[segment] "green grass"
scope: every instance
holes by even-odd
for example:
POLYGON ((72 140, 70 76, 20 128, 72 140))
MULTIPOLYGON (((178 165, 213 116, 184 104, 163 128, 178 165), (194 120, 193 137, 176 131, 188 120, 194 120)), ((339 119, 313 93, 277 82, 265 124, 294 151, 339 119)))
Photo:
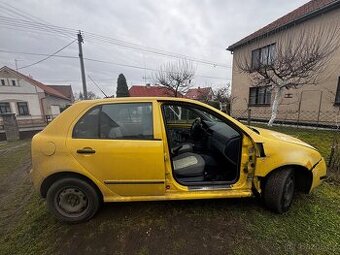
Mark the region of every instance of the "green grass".
MULTIPOLYGON (((290 211, 283 215, 274 214, 264 208, 257 199, 231 199, 184 201, 141 202, 108 204, 103 207, 95 218, 89 222, 77 225, 66 225, 55 220, 46 209, 45 203, 35 192, 26 173, 29 168, 29 143, 22 142, 15 145, 22 145, 3 156, 1 150, 13 148, 14 144, 7 144, 0 148, 0 161, 7 163, 1 165, 2 179, 0 201, 0 254, 124 254, 340 254, 340 190, 337 184, 325 183, 309 195, 298 194, 290 211)), ((309 134, 302 138, 314 137, 309 134)))
POLYGON ((21 162, 28 152, 28 146, 29 142, 27 141, 21 141, 19 142, 9 142, 11 143, 4 142, 0 143, 0 155, 1 159, 0 170, 0 180, 4 178, 8 173, 14 169, 15 169, 20 166, 21 162), (12 152, 15 151, 14 153, 12 152))

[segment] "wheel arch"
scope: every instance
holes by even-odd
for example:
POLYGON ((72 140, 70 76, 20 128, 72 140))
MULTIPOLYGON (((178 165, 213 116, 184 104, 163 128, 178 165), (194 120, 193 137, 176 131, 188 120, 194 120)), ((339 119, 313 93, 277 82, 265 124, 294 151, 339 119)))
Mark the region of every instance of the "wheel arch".
POLYGON ((74 172, 68 171, 64 171, 62 172, 58 172, 51 175, 46 178, 45 178, 40 187, 40 193, 43 198, 46 198, 47 193, 52 184, 56 181, 61 179, 66 178, 72 177, 80 179, 87 182, 88 183, 95 189, 102 203, 103 199, 103 195, 102 193, 96 184, 89 178, 81 174, 74 172))
POLYGON ((295 186, 297 190, 303 193, 309 193, 310 190, 312 185, 313 180, 313 176, 312 171, 307 168, 304 166, 292 164, 291 165, 287 165, 281 166, 269 172, 267 175, 262 178, 261 185, 261 191, 264 188, 266 181, 273 173, 282 169, 292 169, 294 173, 295 177, 296 186, 295 186))

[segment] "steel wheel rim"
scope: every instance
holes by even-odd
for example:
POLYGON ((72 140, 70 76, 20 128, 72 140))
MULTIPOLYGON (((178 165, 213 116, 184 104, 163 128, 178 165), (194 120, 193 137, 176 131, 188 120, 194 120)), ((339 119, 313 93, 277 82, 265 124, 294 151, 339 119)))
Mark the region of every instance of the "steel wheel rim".
POLYGON ((57 194, 55 198, 55 205, 58 212, 67 217, 78 217, 84 214, 86 211, 88 207, 88 199, 84 192, 80 189, 76 187, 64 187, 64 188, 60 190, 57 194))
POLYGON ((293 176, 290 176, 286 183, 284 189, 283 198, 283 208, 285 208, 289 207, 292 201, 294 193, 294 180, 293 176))

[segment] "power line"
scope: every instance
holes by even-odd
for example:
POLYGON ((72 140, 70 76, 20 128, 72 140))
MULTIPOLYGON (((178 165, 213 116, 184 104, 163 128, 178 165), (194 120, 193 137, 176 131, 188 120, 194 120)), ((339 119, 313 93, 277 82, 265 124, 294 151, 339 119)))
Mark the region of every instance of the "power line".
MULTIPOLYGON (((0 49, 0 54, 2 51, 2 53, 19 54, 27 55, 40 56, 48 56, 51 54, 45 53, 38 53, 28 52, 18 51, 6 50, 0 49)), ((78 59, 79 58, 75 56, 65 55, 53 55, 53 57, 68 58, 74 59, 78 59)))
POLYGON ((69 43, 63 47, 51 54, 50 54, 46 57, 38 61, 28 65, 18 68, 18 70, 19 70, 33 66, 42 62, 52 57, 66 48, 75 42, 77 40, 73 40, 73 41, 69 43))
MULTIPOLYGON (((183 59, 198 63, 212 66, 217 67, 228 68, 232 68, 230 66, 212 61, 208 60, 200 59, 188 56, 189 55, 180 54, 172 52, 144 46, 137 44, 121 40, 106 36, 100 35, 86 31, 82 31, 85 35, 84 37, 90 41, 96 41, 109 44, 116 45, 122 47, 139 50, 159 55, 183 59)), ((69 35, 77 30, 59 26, 49 25, 44 23, 38 22, 29 21, 20 19, 18 20, 8 17, 0 16, 0 20, 2 25, 13 26, 17 28, 29 29, 34 30, 47 32, 50 29, 52 29, 60 35, 65 35, 66 32, 69 35)))
POLYGON ((132 43, 120 40, 110 37, 99 35, 84 31, 85 36, 84 37, 90 41, 93 40, 98 40, 96 41, 117 45, 123 47, 139 50, 160 55, 172 57, 181 59, 190 60, 190 61, 199 63, 216 67, 230 68, 232 67, 219 63, 217 63, 212 61, 195 58, 191 57, 187 55, 175 53, 163 50, 147 47, 132 43))
POLYGON ((3 26, 7 26, 16 28, 20 28, 26 30, 31 30, 41 32, 47 32, 59 35, 60 36, 71 38, 74 38, 74 34, 76 33, 76 30, 68 29, 52 25, 48 25, 44 23, 33 22, 31 21, 20 19, 13 18, 4 16, 0 16, 0 24, 3 26))
MULTIPOLYGON (((52 29, 52 30, 56 30, 55 26, 52 25, 42 19, 35 16, 17 8, 7 3, 1 2, 0 0, 0 4, 4 10, 5 10, 11 14, 11 13, 24 18, 27 20, 34 21, 32 22, 37 22, 46 27, 48 27, 52 29)), ((66 35, 64 36, 70 37, 70 35, 66 35)), ((72 37, 73 39, 73 35, 72 33, 72 37)))
MULTIPOLYGON (((153 71, 158 72, 159 70, 158 69, 148 68, 140 66, 134 65, 124 64, 110 61, 97 59, 91 58, 84 58, 84 60, 88 60, 87 61, 100 63, 114 65, 130 68, 144 70, 153 71)), ((21 51, 6 50, 0 49, 0 53, 7 53, 14 54, 12 53, 27 55, 47 56, 71 59, 77 59, 79 58, 75 56, 65 55, 55 55, 44 53, 25 52, 21 51)), ((213 76, 208 76, 204 75, 196 74, 197 77, 207 78, 221 80, 231 80, 228 78, 219 77, 213 76)))
MULTIPOLYGON (((139 66, 126 64, 123 64, 109 61, 96 59, 90 58, 84 58, 85 60, 95 62, 107 64, 109 64, 126 67, 143 70, 147 70, 157 72, 161 71, 157 69, 156 69, 139 66)), ((212 76, 200 75, 198 74, 195 76, 205 78, 216 79, 229 80, 229 79, 221 77, 216 77, 212 76)))

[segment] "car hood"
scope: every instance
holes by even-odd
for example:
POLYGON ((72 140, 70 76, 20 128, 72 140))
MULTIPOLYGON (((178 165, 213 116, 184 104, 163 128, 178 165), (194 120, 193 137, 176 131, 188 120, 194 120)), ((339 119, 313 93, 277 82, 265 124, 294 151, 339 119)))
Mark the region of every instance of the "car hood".
POLYGON ((252 129, 261 136, 270 140, 278 140, 284 142, 303 146, 316 150, 316 148, 304 142, 299 139, 292 136, 288 135, 278 132, 262 128, 255 127, 251 127, 251 129, 252 129))

